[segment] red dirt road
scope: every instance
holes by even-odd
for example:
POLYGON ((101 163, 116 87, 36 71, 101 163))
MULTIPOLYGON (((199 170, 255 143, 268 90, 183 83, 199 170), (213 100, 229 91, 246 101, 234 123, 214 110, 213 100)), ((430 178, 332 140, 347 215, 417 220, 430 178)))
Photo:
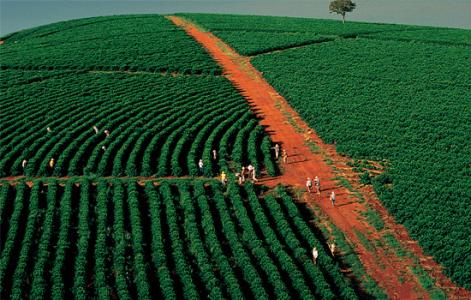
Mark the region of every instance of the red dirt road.
POLYGON ((348 159, 337 154, 333 146, 324 144, 316 134, 300 118, 282 97, 264 79, 262 75, 250 63, 250 58, 241 56, 212 34, 200 29, 188 21, 172 15, 169 19, 182 28, 205 48, 223 68, 224 74, 246 98, 275 142, 279 142, 288 154, 288 164, 282 164, 283 175, 275 178, 265 178, 260 181, 266 185, 273 186, 279 183, 303 188, 307 177, 320 176, 322 190, 321 194, 307 194, 306 199, 309 205, 317 205, 345 235, 354 246, 367 272, 385 291, 391 299, 430 299, 429 295, 422 287, 410 269, 414 262, 409 258, 399 257, 382 246, 366 247, 360 240, 358 232, 371 241, 376 240, 382 235, 367 223, 361 213, 365 211, 367 202, 377 210, 385 222, 388 233, 392 233, 397 238, 419 259, 421 266, 431 274, 441 289, 445 291, 450 299, 469 299, 471 295, 468 291, 457 287, 442 273, 441 268, 431 257, 425 256, 417 243, 410 238, 404 227, 395 223, 370 188, 358 185, 358 178, 345 163, 348 159), (347 173, 342 173, 367 201, 360 203, 349 190, 341 186, 333 178, 339 175, 339 169, 347 173), (321 149, 315 153, 306 145, 306 141, 314 142, 321 149), (337 195, 334 208, 328 199, 328 195, 332 190, 337 195), (333 165, 325 163, 325 157, 332 159, 333 165))

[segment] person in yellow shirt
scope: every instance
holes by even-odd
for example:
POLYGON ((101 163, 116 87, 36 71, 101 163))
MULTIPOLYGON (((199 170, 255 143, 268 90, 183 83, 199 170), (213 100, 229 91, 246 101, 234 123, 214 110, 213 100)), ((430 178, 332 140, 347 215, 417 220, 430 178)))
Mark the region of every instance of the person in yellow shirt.
POLYGON ((336 247, 335 243, 331 242, 333 243, 329 244, 329 248, 333 257, 335 258, 335 255, 336 247))
POLYGON ((50 169, 53 169, 55 165, 55 159, 53 158, 51 158, 49 162, 49 165, 50 169))
POLYGON ((221 173, 221 181, 224 186, 227 182, 227 175, 223 170, 221 173))

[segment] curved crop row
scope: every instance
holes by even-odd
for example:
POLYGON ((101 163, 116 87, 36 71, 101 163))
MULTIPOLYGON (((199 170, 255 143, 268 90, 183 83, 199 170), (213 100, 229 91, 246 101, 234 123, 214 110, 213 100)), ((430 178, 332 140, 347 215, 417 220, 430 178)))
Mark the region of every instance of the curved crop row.
MULTIPOLYGON (((154 76, 146 74, 80 73, 65 73, 64 77, 54 76, 42 81, 35 82, 26 88, 26 94, 22 85, 5 86, 5 95, 0 96, 0 106, 13 99, 24 98, 25 100, 16 104, 22 110, 18 115, 14 111, 0 115, 0 122, 15 120, 19 123, 21 130, 14 128, 14 121, 6 126, 0 139, 0 176, 22 175, 35 176, 69 176, 73 175, 120 176, 165 176, 200 175, 211 176, 223 169, 229 171, 229 166, 250 163, 256 165, 258 174, 266 163, 272 171, 272 159, 266 147, 261 147, 261 141, 265 134, 260 128, 252 132, 257 123, 247 104, 225 78, 199 77, 195 78, 154 76), (202 158, 205 165, 203 175, 198 168, 198 160, 202 158), (213 158, 213 149, 217 154, 217 159, 213 158), (99 132, 94 132, 95 125, 99 132)), ((22 75, 24 79, 34 76, 35 72, 22 75)), ((6 71, 13 77, 14 71, 6 71)))
POLYGON ((95 185, 87 178, 59 183, 53 180, 35 182, 32 188, 24 184, 9 187, 6 204, 15 206, 6 226, 8 232, 5 245, 0 255, 0 284, 2 298, 47 298, 58 299, 69 298, 84 299, 89 297, 129 299, 137 298, 149 299, 155 296, 165 299, 185 298, 236 299, 252 298, 261 299, 312 299, 356 299, 356 292, 348 279, 343 276, 336 264, 325 250, 327 246, 316 238, 308 221, 301 216, 287 194, 282 190, 278 190, 279 198, 269 194, 263 198, 254 184, 247 184, 242 188, 231 182, 227 190, 217 181, 176 179, 157 182, 147 181, 143 187, 133 180, 101 179, 95 185), (313 264, 309 256, 313 244, 320 250, 318 265, 313 264), (54 236, 54 228, 58 228, 58 236, 54 236), (12 277, 5 277, 6 273, 12 273, 12 277), (17 246, 18 254, 13 251, 17 246))

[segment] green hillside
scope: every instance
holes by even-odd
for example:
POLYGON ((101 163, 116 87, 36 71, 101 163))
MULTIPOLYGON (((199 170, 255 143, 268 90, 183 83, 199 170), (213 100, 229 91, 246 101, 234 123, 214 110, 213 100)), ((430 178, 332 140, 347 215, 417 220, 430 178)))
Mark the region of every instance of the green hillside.
POLYGON ((31 189, 23 183, 15 186, 5 185, 1 188, 0 223, 2 229, 0 271, 0 286, 2 298, 22 299, 26 298, 79 299, 97 298, 144 299, 193 299, 200 298, 223 299, 314 299, 357 299, 356 294, 333 260, 325 243, 316 234, 317 230, 301 212, 284 189, 278 189, 276 194, 261 196, 259 189, 250 184, 243 188, 231 183, 227 191, 216 181, 193 181, 181 180, 149 182, 143 188, 133 181, 113 180, 99 180, 96 185, 86 179, 62 181, 36 181, 31 189), (320 254, 317 268, 311 261, 310 249, 314 246, 318 247, 320 254))
POLYGON ((437 261, 446 267, 445 272, 455 281, 471 290, 471 246, 470 240, 471 191, 471 31, 454 29, 348 22, 344 25, 338 21, 266 17, 228 16, 211 17, 207 15, 191 14, 184 16, 212 31, 240 52, 248 55, 297 46, 285 38, 290 33, 305 42, 306 46, 255 56, 251 62, 318 133, 324 141, 335 144, 338 151, 359 159, 364 158, 388 162, 390 166, 386 173, 374 179, 375 188, 382 201, 399 223, 404 224, 426 252, 433 255, 437 261), (330 40, 307 40, 309 32, 314 36, 334 35, 330 40), (270 46, 265 47, 265 34, 270 46))
POLYGON ((309 19, 285 17, 221 15, 207 14, 179 14, 183 17, 190 19, 205 29, 210 31, 232 46, 239 53, 245 55, 253 55, 300 46, 345 38, 355 38, 359 37, 366 38, 430 43, 450 45, 460 45, 471 46, 471 31, 459 29, 438 28, 408 25, 349 22, 345 25, 338 21, 330 20, 309 19))
POLYGON ((210 176, 233 167, 239 169, 241 165, 253 164, 259 176, 264 165, 268 173, 273 175, 277 172, 270 153, 271 143, 244 100, 225 78, 218 76, 220 68, 200 45, 161 15, 102 17, 58 23, 23 31, 6 37, 5 42, 0 48, 0 58, 2 82, 0 100, 0 177, 20 175, 39 176, 93 175, 104 176, 163 176, 202 175, 198 167, 198 159, 203 159, 205 176, 210 176), (214 159, 212 155, 213 148, 219 155, 214 159), (55 159, 55 165, 52 169, 48 163, 55 159), (93 126, 100 131, 95 133, 93 126))
POLYGON ((222 168, 227 170, 229 161, 234 160, 236 165, 252 163, 260 173, 263 163, 271 174, 276 173, 270 152, 270 144, 245 101, 225 78, 208 76, 202 77, 179 76, 175 77, 141 73, 131 74, 107 72, 40 72, 2 71, 8 83, 4 86, 0 100, 3 106, 0 129, 1 134, 0 167, 1 176, 17 175, 40 176, 92 175, 106 176, 199 175, 198 160, 203 159, 206 175, 214 175, 222 168), (47 166, 52 157, 57 162, 53 169, 47 166), (219 155, 215 161, 212 156, 212 149, 218 150, 219 155), (26 168, 21 167, 23 160, 27 160, 26 168), (95 133, 93 126, 99 128, 99 134, 95 133), (105 130, 109 131, 109 137, 104 134, 105 130), (248 145, 241 141, 248 140, 248 145))
POLYGON ((3 38, 4 43, 0 48, 0 64, 3 69, 44 70, 62 70, 66 69, 81 70, 98 70, 162 72, 178 72, 187 74, 214 73, 220 73, 220 68, 194 40, 187 36, 185 32, 174 25, 162 16, 156 15, 128 15, 130 16, 100 17, 62 22, 22 31, 3 38))
POLYGON ((233 173, 252 163, 258 176, 263 173, 273 176, 278 172, 270 139, 245 100, 221 73, 221 69, 200 45, 162 16, 144 15, 93 18, 53 24, 18 32, 2 38, 0 49, 0 174, 0 211, 0 299, 195 299, 200 298, 223 299, 356 299, 362 297, 385 297, 383 293, 363 269, 354 253, 347 254, 354 267, 332 257, 326 241, 308 209, 295 203, 291 193, 281 188, 270 192, 249 183, 236 186, 233 173), (223 170, 231 179, 226 187, 214 179, 223 170), (316 246, 320 254, 317 265, 313 265, 311 250, 316 246), (197 165, 200 158, 205 163, 201 171, 197 165), (12 182, 10 176, 21 176, 12 182))

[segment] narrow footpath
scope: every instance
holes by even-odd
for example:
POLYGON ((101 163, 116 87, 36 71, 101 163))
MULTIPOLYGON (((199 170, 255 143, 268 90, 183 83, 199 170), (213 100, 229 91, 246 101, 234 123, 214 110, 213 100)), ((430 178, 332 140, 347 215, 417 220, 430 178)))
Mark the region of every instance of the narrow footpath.
POLYGON ((326 145, 307 125, 289 105, 250 63, 250 58, 239 55, 221 40, 209 32, 202 30, 188 20, 171 15, 169 19, 182 28, 205 48, 223 68, 223 74, 228 78, 247 100, 274 142, 278 142, 288 153, 288 162, 282 165, 283 175, 272 178, 263 178, 262 183, 269 186, 274 186, 280 183, 304 189, 307 177, 320 176, 322 190, 320 194, 305 194, 305 200, 308 205, 319 207, 344 234, 353 246, 368 273, 387 294, 390 299, 430 299, 430 295, 421 285, 416 275, 412 272, 411 267, 414 263, 410 257, 400 257, 395 252, 383 245, 374 243, 382 234, 366 221, 364 214, 369 207, 374 207, 381 217, 389 233, 393 234, 416 257, 418 262, 436 282, 436 286, 445 291, 449 299, 470 299, 470 292, 456 286, 444 275, 440 266, 423 253, 417 242, 412 240, 403 226, 395 223, 393 219, 382 205, 370 187, 361 186, 358 182, 358 176, 345 164, 349 159, 337 154, 333 145, 326 145), (338 182, 339 172, 356 190, 357 195, 338 182), (336 195, 335 208, 330 202, 328 196, 333 190, 336 195), (365 243, 365 238, 373 243, 365 243), (358 198, 359 193, 362 199, 358 198))

